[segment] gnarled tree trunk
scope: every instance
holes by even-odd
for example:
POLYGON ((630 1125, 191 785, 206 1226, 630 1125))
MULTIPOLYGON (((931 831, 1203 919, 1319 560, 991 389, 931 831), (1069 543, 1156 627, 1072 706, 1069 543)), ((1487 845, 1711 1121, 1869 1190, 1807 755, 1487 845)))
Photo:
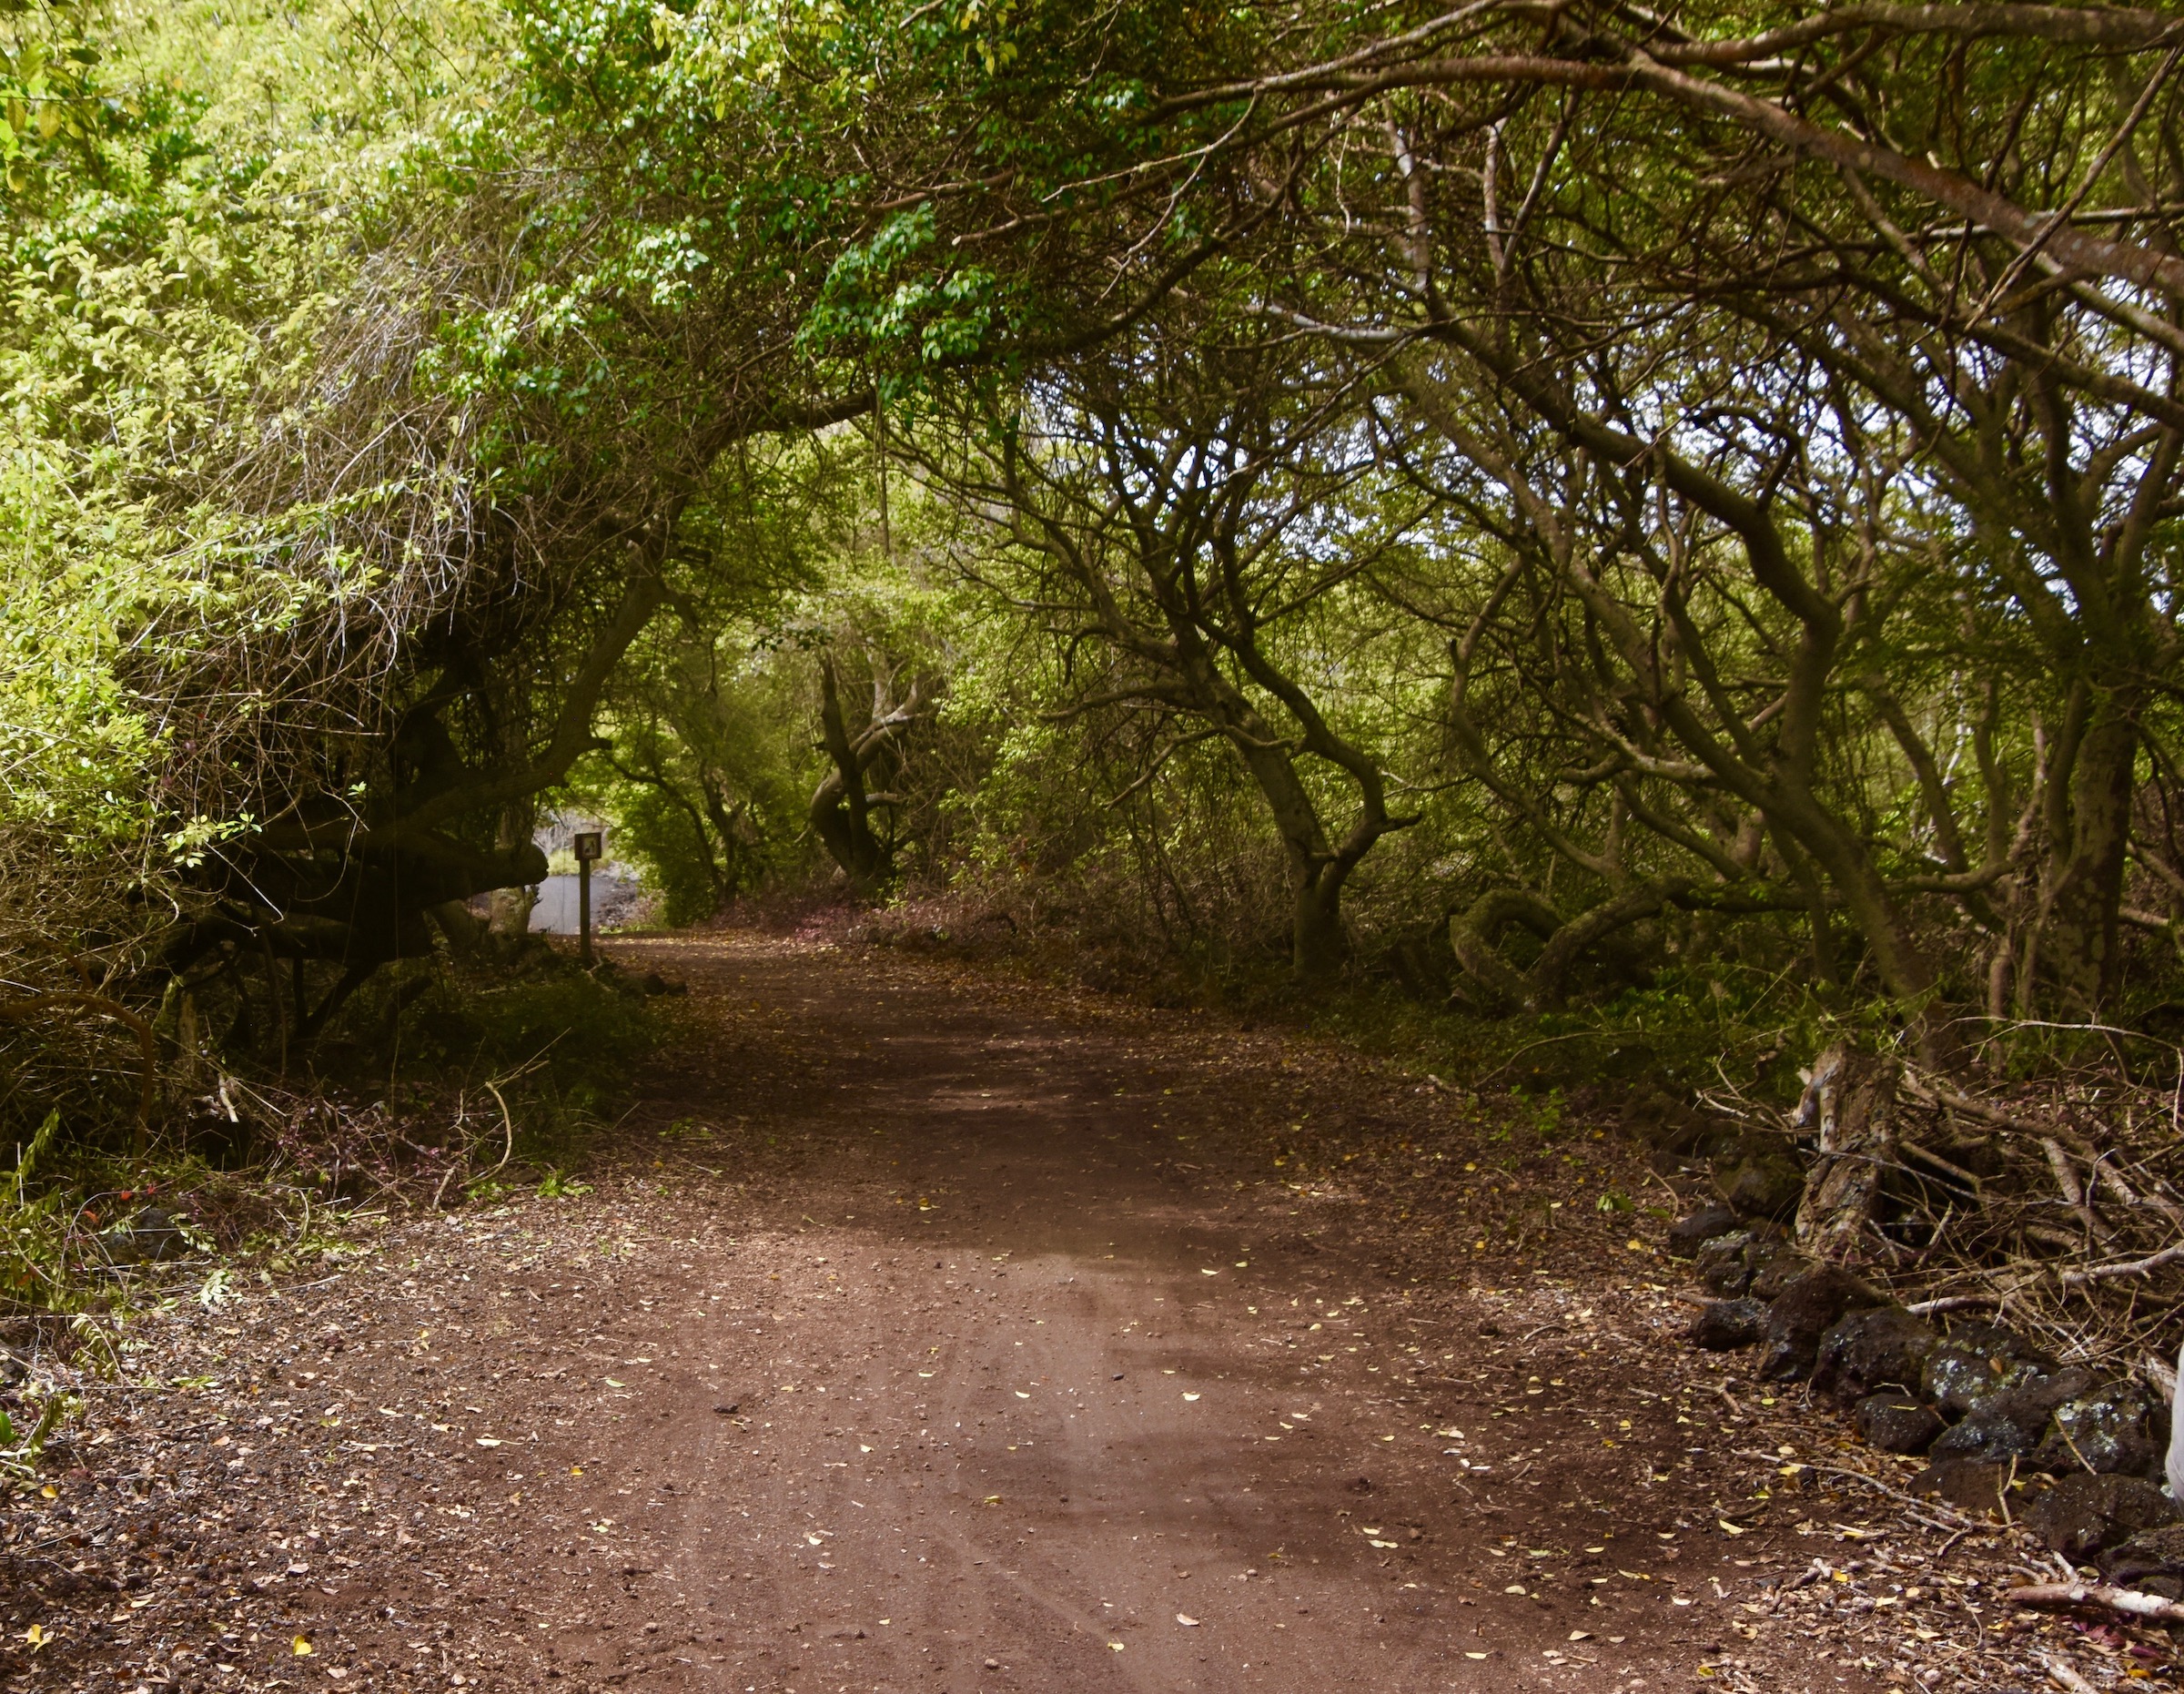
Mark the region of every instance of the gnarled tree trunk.
POLYGON ((892 802, 868 793, 865 784, 866 772, 892 749, 898 736, 915 718, 919 694, 915 685, 903 704, 888 710, 877 703, 872 721, 854 737, 848 733, 840 703, 837 679, 831 657, 821 658, 823 744, 834 766, 814 792, 807 813, 811 827, 858 893, 866 892, 885 882, 893 871, 893 847, 871 827, 871 808, 892 802))

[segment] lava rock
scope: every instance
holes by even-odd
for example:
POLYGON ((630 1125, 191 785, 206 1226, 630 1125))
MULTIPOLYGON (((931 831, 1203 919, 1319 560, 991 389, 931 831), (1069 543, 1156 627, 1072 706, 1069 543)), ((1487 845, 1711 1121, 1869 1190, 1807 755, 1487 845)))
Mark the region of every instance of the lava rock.
POLYGON ((1762 1380, 1785 1380, 1807 1374, 1815 1364, 1821 1337, 1849 1311, 1883 1304, 1881 1297, 1859 1279, 1836 1267, 1822 1265, 1793 1279, 1769 1306, 1764 1349, 1756 1372, 1762 1380))
POLYGON ((1922 1394, 1946 1415, 1961 1416, 1974 1412, 1991 1396, 2054 1370, 2054 1361, 2014 1332, 1997 1325, 1980 1324, 1952 1330, 1927 1357, 1920 1380, 1922 1394))
POLYGON ((1790 1250, 1785 1243, 1766 1255, 1754 1271, 1749 1292, 1754 1297, 1770 1301, 1778 1298, 1792 1283, 1815 1268, 1814 1261, 1790 1250))
POLYGON ((1784 1256, 1783 1243, 1756 1230, 1742 1230, 1707 1241, 1698 1251, 1694 1270, 1702 1285, 1718 1298, 1735 1298, 1753 1292, 1753 1283, 1772 1263, 1784 1256))
POLYGON ((147 1207, 131 1224, 106 1231, 97 1237, 109 1263, 116 1266, 166 1262, 186 1256, 189 1249, 172 1216, 157 1207, 147 1207))
POLYGON ((1707 1240, 1696 1250, 1694 1270, 1701 1285, 1718 1298, 1737 1298, 1747 1291, 1754 1267, 1750 1260, 1754 1237, 1747 1231, 1740 1230, 1707 1240))
POLYGON ((1690 1257, 1704 1244, 1737 1230, 1737 1215, 1721 1205, 1704 1208, 1673 1223, 1665 1235, 1669 1251, 1677 1257, 1690 1257))
POLYGON ((2024 1524, 2050 1547, 2076 1564, 2108 1547, 2120 1545, 2143 1531, 2178 1522, 2178 1510, 2157 1486, 2142 1477, 2080 1473, 2066 1476, 2036 1498, 2022 1513, 2024 1524))
POLYGON ((2184 1524, 2171 1523, 2138 1531, 2123 1541, 2101 1551, 2096 1561, 2104 1577, 2112 1584, 2173 1599, 2184 1598, 2184 1524))
POLYGON ((1714 1188, 1726 1206, 1739 1217, 1770 1219, 1783 1217, 1795 1209, 1804 1191, 1805 1171, 1783 1142, 1772 1137, 1746 1136, 1715 1161, 1714 1188))
POLYGON ((1941 1340, 1938 1332, 1900 1306, 1883 1306, 1852 1313, 1830 1328, 1820 1341, 1813 1380, 1815 1390, 1833 1394, 1845 1405, 1868 1395, 1882 1385, 1908 1385, 1918 1381, 1926 1358, 1941 1340))
POLYGON ((1860 1437, 1881 1451, 1901 1455, 1916 1455, 1926 1451, 1946 1426, 1938 1414, 1906 1391, 1872 1393, 1858 1401, 1853 1412, 1854 1425, 1860 1437))
POLYGON ((1950 1459, 1933 1462, 1911 1483, 1914 1494, 1933 1496, 1964 1510, 1998 1511, 2012 1475, 2010 1466, 1967 1459, 1950 1459))
POLYGON ((187 1255, 189 1249, 174 1216, 160 1208, 148 1206, 136 1216, 130 1228, 139 1257, 145 1262, 158 1263, 179 1259, 187 1255))
POLYGON ((2144 1389, 2126 1379, 2102 1385, 2057 1405, 2032 1462, 2041 1468, 2062 1473, 2083 1469, 2098 1474, 2146 1475, 2155 1472, 2167 1444, 2156 1432, 2159 1425, 2154 1402, 2144 1389))
POLYGON ((2030 1456, 2040 1446, 2053 1415, 2061 1405, 2090 1392, 2097 1384, 2091 1373, 2077 1366, 2048 1375, 2034 1375, 1998 1390, 1977 1402, 1972 1414, 1936 1440, 1932 1449, 1933 1458, 1970 1458, 1996 1462, 2027 1457, 2029 1468, 2041 1468, 2030 1456))
POLYGON ((1754 1299, 1743 1298, 1709 1302, 1692 1321, 1686 1334, 1693 1345, 1706 1350, 1730 1350, 1756 1344, 1764 1334, 1769 1314, 1767 1303, 1754 1299))

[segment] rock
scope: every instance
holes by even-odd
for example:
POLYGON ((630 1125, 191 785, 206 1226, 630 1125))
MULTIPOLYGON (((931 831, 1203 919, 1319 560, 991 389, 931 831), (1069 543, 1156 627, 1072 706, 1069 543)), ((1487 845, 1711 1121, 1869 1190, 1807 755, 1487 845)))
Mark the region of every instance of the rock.
POLYGON ((2014 1457, 2027 1458, 2038 1448, 2056 1409, 2095 1387, 2093 1374, 2076 1367, 2048 1375, 2036 1375, 2019 1380, 1977 1401, 1971 1414, 1936 1440, 1931 1451, 1934 1459, 1966 1458, 2004 1463, 2014 1457))
POLYGON ((1779 1297, 1793 1281, 1815 1269, 1814 1263, 1791 1250, 1784 1243, 1777 1245, 1762 1259, 1754 1272, 1749 1292, 1754 1297, 1770 1301, 1779 1297))
POLYGON ((1704 1207, 1672 1224, 1666 1237, 1668 1248, 1674 1256, 1690 1257, 1704 1243, 1736 1232, 1737 1215, 1722 1206, 1704 1207))
POLYGON ((1906 1392, 1886 1392, 1870 1394, 1858 1401, 1853 1414, 1854 1425, 1863 1440, 1883 1451, 1902 1456, 1924 1453, 1946 1426, 1937 1413, 1906 1392))
POLYGON ((1881 1297, 1857 1278, 1836 1267, 1823 1266, 1805 1272, 1790 1282, 1769 1306, 1764 1350, 1756 1370, 1762 1380, 1784 1380, 1805 1375, 1814 1366, 1821 1337, 1850 1310, 1881 1304, 1881 1297))
POLYGON ((1911 1486, 1915 1494, 1934 1496, 1965 1510, 1998 1511, 2011 1476, 2010 1466, 1964 1459, 1934 1461, 1913 1480, 1911 1486))
POLYGON ((1966 1415, 1995 1394, 2051 1371, 2055 1363, 2014 1332, 1997 1325, 1980 1324, 1952 1330, 1928 1356, 1919 1382, 1923 1395, 1946 1415, 1966 1415))
POLYGON ((2096 1560, 2105 1578, 2114 1585, 2151 1593, 2171 1599, 2184 1598, 2184 1524, 2172 1523, 2140 1530, 2101 1552, 2096 1560))
POLYGON ((1715 1187, 1724 1204, 1739 1217, 1776 1219, 1794 1212, 1804 1191, 1805 1176, 1801 1166, 1780 1139, 1754 1135, 1743 1138, 1730 1151, 1715 1159, 1715 1187))
POLYGON ((101 1233, 97 1238, 109 1263, 117 1267, 183 1258, 189 1249, 170 1214, 157 1207, 146 1208, 130 1225, 119 1226, 101 1233))
POLYGON ((2022 1513, 2023 1523, 2051 1547, 2076 1564, 2106 1548, 2124 1543, 2140 1532, 2178 1522, 2178 1511, 2156 1485, 2141 1477, 2079 1473, 2066 1476, 2037 1497, 2022 1513))
POLYGON ((1708 1350, 1727 1350, 1749 1346, 1762 1340, 1770 1311, 1766 1303, 1748 1297, 1710 1302, 1694 1318, 1686 1334, 1693 1345, 1708 1350))
POLYGON ((182 1258, 187 1255, 189 1248, 173 1215, 157 1207, 147 1207, 136 1216, 131 1227, 139 1257, 147 1262, 158 1263, 182 1258))
POLYGON ((1734 1298, 1743 1295, 1748 1289, 1754 1269, 1751 1253, 1755 1242, 1750 1232, 1740 1230, 1707 1240, 1695 1252, 1694 1272, 1702 1286, 1718 1298, 1734 1298))
POLYGON ((1846 1405, 1887 1384, 1902 1388, 1919 1381, 1926 1357, 1940 1342, 1938 1332, 1901 1307, 1889 1305, 1855 1312, 1845 1316, 1825 1333, 1819 1344, 1813 1381, 1816 1390, 1833 1395, 1846 1405))
MULTIPOLYGON (((1718 1298, 1735 1298, 1754 1291, 1754 1284, 1770 1265, 1785 1255, 1783 1242, 1759 1230, 1745 1229, 1705 1242, 1698 1251, 1694 1269, 1701 1284, 1718 1298)), ((1778 1286, 1770 1293, 1756 1294, 1764 1301, 1781 1291, 1778 1286)), ((1807 1268, 1799 1261, 1795 1269, 1807 1268)))
POLYGON ((1732 1120, 1701 1111, 1654 1086, 1634 1093, 1625 1104, 1623 1121, 1625 1129, 1643 1139, 1655 1151, 1655 1165, 1674 1168, 1684 1160, 1714 1158, 1736 1142, 1741 1128, 1732 1120))
POLYGON ((2057 1405, 2032 1462, 2038 1467, 2061 1474, 2075 1471, 2143 1476, 2156 1471, 2166 1446, 2156 1432, 2159 1425, 2156 1405, 2145 1390, 2128 1380, 2119 1380, 2102 1385, 2057 1405))

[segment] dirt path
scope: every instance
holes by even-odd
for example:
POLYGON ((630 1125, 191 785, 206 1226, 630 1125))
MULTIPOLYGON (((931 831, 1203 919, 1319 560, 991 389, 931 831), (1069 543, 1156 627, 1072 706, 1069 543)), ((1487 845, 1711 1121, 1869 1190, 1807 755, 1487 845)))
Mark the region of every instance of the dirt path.
MULTIPOLYGON (((366 1260, 317 1288, 250 1295, 177 1319, 207 1368, 138 1406, 126 1471, 86 1465, 37 1512, 47 1547, 74 1521, 124 1592, 48 1615, 51 1641, 7 1659, 24 1687, 644 1688, 759 1691, 1303 1689, 1332 1679, 1384 1691, 1582 1688, 1880 1688, 1911 1566, 1859 1557, 1869 1498, 1800 1498, 1778 1464, 1831 1436, 1798 1407, 1731 1387, 1669 1338, 1684 1315, 1659 1261, 1588 1199, 1613 1155, 1580 1132, 1561 1157, 1570 1220, 1521 1257, 1487 1250, 1450 1194, 1496 1192, 1490 1131, 1451 1129, 1441 1095, 1325 1050, 794 942, 733 938, 619 942, 623 962, 687 981, 692 1037, 656 1073, 582 1195, 389 1224, 366 1260), (1357 1185, 1291 1182, 1280 1148, 1310 1114, 1350 1118, 1415 1162, 1357 1185)), ((1940 1627, 1978 1622, 1976 1581, 1940 1627)))

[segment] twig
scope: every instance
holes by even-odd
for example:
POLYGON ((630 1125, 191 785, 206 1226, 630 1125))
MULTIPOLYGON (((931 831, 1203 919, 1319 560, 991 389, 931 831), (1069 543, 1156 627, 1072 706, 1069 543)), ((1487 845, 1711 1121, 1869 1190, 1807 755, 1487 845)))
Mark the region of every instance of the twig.
MULTIPOLYGON (((1914 1517, 1931 1527, 1946 1529, 1971 1529, 1980 1527, 1977 1521, 1967 1518, 1946 1506, 1933 1506, 1906 1494, 1861 1471, 1805 1460, 1795 1461, 1806 1469, 1855 1479, 1906 1507, 1914 1517)), ((1780 1456, 1748 1450, 1738 1450, 1737 1456, 1779 1466, 1782 1462, 1780 1456)))
POLYGON ((489 1171, 481 1174, 478 1181, 488 1180, 506 1166, 512 1155, 513 1127, 511 1115, 500 1089, 492 1080, 487 1080, 485 1086, 493 1095, 501 1111, 504 1122, 504 1150, 500 1160, 489 1171))
POLYGON ((2184 1605, 2149 1593, 2099 1585, 2075 1582, 2027 1585, 2008 1590, 2004 1598, 2010 1603, 2031 1608, 2090 1606, 2131 1616, 2171 1622, 2184 1621, 2184 1605))
POLYGON ((1906 1305, 1905 1310, 1912 1315, 1924 1317, 1960 1310, 2005 1304, 2008 1296, 2005 1294, 1962 1294, 1940 1297, 1906 1305))
POLYGON ((2060 1279, 2066 1285, 2076 1286, 2108 1278, 2143 1273, 2184 1260, 2184 1243, 2178 1243, 2138 1260, 2094 1265, 2077 1270, 2068 1270, 2058 1273, 2060 1279))
POLYGON ((2047 1658, 2042 1660, 2052 1680, 2069 1694, 2099 1694, 2098 1690, 2081 1675, 2066 1660, 2059 1658, 2047 1658))

